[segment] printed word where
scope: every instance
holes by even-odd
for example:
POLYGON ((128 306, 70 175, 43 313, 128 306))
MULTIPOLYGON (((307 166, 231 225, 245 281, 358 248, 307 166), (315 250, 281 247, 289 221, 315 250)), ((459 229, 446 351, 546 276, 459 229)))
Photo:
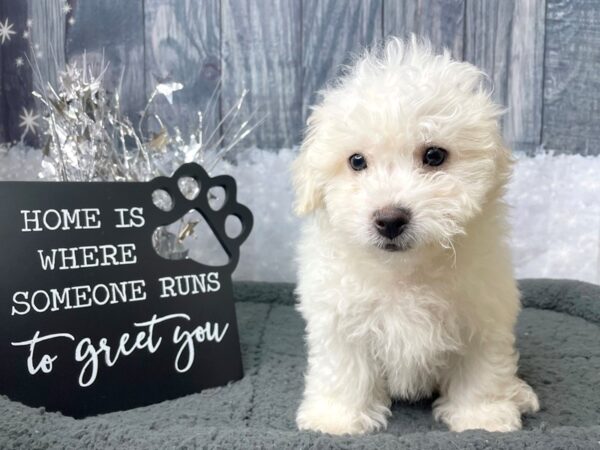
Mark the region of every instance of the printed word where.
POLYGON ((45 270, 53 270, 57 269, 61 270, 96 267, 101 266, 109 266, 130 264, 134 264, 138 261, 135 255, 136 246, 132 243, 125 244, 90 246, 85 246, 66 248, 58 248, 52 249, 48 252, 44 250, 38 250, 41 266, 45 270))

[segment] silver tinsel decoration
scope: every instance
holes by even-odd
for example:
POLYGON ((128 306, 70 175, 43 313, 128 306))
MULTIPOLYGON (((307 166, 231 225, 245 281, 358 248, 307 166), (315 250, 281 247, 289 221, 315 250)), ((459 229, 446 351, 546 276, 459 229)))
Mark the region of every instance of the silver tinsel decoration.
MULTIPOLYGON (((38 79, 39 89, 32 93, 44 106, 45 133, 47 140, 43 150, 44 156, 39 177, 43 179, 65 181, 147 181, 157 176, 170 176, 182 163, 195 162, 201 165, 210 173, 223 158, 261 122, 252 115, 246 120, 240 120, 239 116, 247 91, 243 92, 234 106, 225 113, 215 129, 208 133, 203 128, 203 112, 198 110, 195 130, 185 139, 177 126, 167 127, 157 113, 149 113, 153 101, 159 96, 163 96, 172 104, 173 93, 183 88, 183 84, 176 82, 159 83, 154 89, 136 126, 120 110, 120 92, 110 93, 104 88, 104 76, 107 66, 102 65, 99 71, 87 65, 85 55, 81 65, 71 64, 58 74, 57 87, 38 79), (147 135, 143 130, 148 128, 148 120, 158 125, 158 130, 147 135)), ((187 254, 183 241, 192 234, 198 222, 187 221, 182 218, 176 231, 172 227, 158 229, 154 236, 155 247, 161 256, 178 259, 187 254)), ((181 186, 183 193, 192 197, 197 185, 190 180, 181 186)), ((169 198, 152 197, 158 208, 167 210, 169 198)), ((218 85, 207 107, 216 101, 218 85)))

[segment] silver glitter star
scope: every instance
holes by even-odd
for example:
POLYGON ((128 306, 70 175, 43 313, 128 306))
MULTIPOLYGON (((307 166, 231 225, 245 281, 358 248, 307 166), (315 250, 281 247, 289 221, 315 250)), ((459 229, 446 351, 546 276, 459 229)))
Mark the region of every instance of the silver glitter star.
POLYGON ((37 134, 37 129, 39 125, 37 121, 40 117, 39 113, 35 115, 33 110, 28 110, 25 108, 23 108, 23 113, 18 118, 22 121, 18 124, 22 128, 24 128, 23 137, 27 135, 29 131, 33 134, 37 134))
POLYGON ((16 32, 12 30, 13 26, 13 24, 9 24, 8 19, 9 18, 5 19, 4 23, 0 22, 0 37, 1 39, 0 44, 4 44, 6 40, 7 41, 11 41, 11 35, 16 34, 16 32))

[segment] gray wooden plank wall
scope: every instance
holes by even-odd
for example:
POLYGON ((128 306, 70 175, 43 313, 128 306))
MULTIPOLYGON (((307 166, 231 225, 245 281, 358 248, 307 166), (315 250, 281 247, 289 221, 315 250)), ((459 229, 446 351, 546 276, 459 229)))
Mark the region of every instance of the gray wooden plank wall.
MULTIPOLYGON (((177 123, 185 134, 193 130, 197 110, 206 108, 214 91, 221 86, 204 119, 208 130, 216 129, 217 140, 227 125, 216 126, 246 88, 250 90, 241 116, 266 115, 265 123, 247 139, 245 144, 274 149, 298 144, 315 94, 358 52, 388 36, 415 33, 428 37, 437 48, 448 47, 455 57, 472 61, 487 72, 494 87, 494 97, 509 109, 503 120, 505 137, 513 147, 533 153, 543 148, 569 153, 600 154, 600 5, 596 0, 160 0, 0 0, 0 24, 7 19, 17 33, 0 46, 0 142, 21 140, 20 114, 36 106, 30 94, 35 81, 28 66, 17 67, 15 59, 27 53, 31 41, 42 76, 52 81, 56 70, 67 62, 81 60, 85 51, 88 61, 105 60, 111 64, 106 79, 111 85, 121 85, 124 111, 135 121, 158 81, 180 80, 186 87, 174 95, 174 106, 159 98, 154 107, 168 123, 177 123)), ((25 141, 38 146, 38 140, 29 133, 25 141)))
POLYGON ((222 113, 234 107, 241 92, 245 87, 251 91, 243 111, 246 115, 258 110, 261 115, 268 114, 268 120, 252 134, 248 142, 268 147, 288 147, 298 140, 301 126, 301 63, 300 59, 301 41, 301 2, 297 0, 263 0, 259 1, 221 0, 222 10, 221 18, 222 28, 222 61, 223 65, 221 107, 222 113))
POLYGON ((4 44, 0 44, 0 81, 2 85, 0 92, 0 132, 4 131, 4 136, 0 136, 0 139, 9 140, 19 140, 23 132, 19 126, 19 116, 25 110, 31 110, 34 106, 34 101, 30 94, 32 83, 32 72, 24 65, 19 67, 16 63, 17 59, 28 51, 29 46, 27 41, 21 36, 27 28, 28 6, 25 1, 4 2, 0 3, 0 22, 6 24, 6 19, 10 16, 9 23, 12 23, 11 31, 15 32, 10 41, 6 40, 4 44))
POLYGON ((597 0, 548 0, 546 18, 545 70, 543 104, 543 138, 555 148, 576 148, 579 153, 588 154, 600 154, 600 5, 597 0))
POLYGON ((220 118, 220 109, 219 98, 211 96, 217 88, 221 74, 221 20, 220 3, 216 1, 178 0, 145 0, 144 8, 145 62, 145 98, 149 98, 158 82, 169 79, 177 80, 184 85, 183 89, 175 94, 176 108, 171 107, 164 97, 157 97, 154 108, 166 122, 180 124, 182 133, 188 133, 194 130, 197 120, 196 114, 199 109, 205 111, 203 122, 207 130, 214 130, 220 118))
POLYGON ((302 94, 302 121, 305 123, 310 105, 315 101, 317 91, 323 88, 326 83, 338 74, 341 66, 350 62, 353 55, 360 51, 362 47, 374 44, 382 38, 382 26, 383 0, 352 0, 342 1, 303 0, 302 5, 302 94), (352 26, 336 26, 335 23, 344 24, 352 24, 352 26))

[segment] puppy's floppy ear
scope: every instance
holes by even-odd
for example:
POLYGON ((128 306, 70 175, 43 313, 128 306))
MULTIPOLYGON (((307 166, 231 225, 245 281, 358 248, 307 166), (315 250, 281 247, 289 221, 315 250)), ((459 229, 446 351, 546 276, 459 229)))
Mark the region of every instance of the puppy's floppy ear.
POLYGON ((293 163, 292 170, 293 184, 296 192, 295 211, 299 216, 304 216, 322 207, 323 203, 322 192, 321 188, 317 180, 316 168, 312 167, 310 160, 309 150, 303 144, 299 155, 293 163))
POLYGON ((318 168, 314 165, 315 151, 314 144, 315 138, 314 119, 312 116, 308 121, 309 129, 300 149, 300 153, 292 165, 292 178, 296 194, 295 207, 295 212, 300 216, 306 215, 322 207, 323 205, 323 199, 322 184, 319 180, 318 168))

